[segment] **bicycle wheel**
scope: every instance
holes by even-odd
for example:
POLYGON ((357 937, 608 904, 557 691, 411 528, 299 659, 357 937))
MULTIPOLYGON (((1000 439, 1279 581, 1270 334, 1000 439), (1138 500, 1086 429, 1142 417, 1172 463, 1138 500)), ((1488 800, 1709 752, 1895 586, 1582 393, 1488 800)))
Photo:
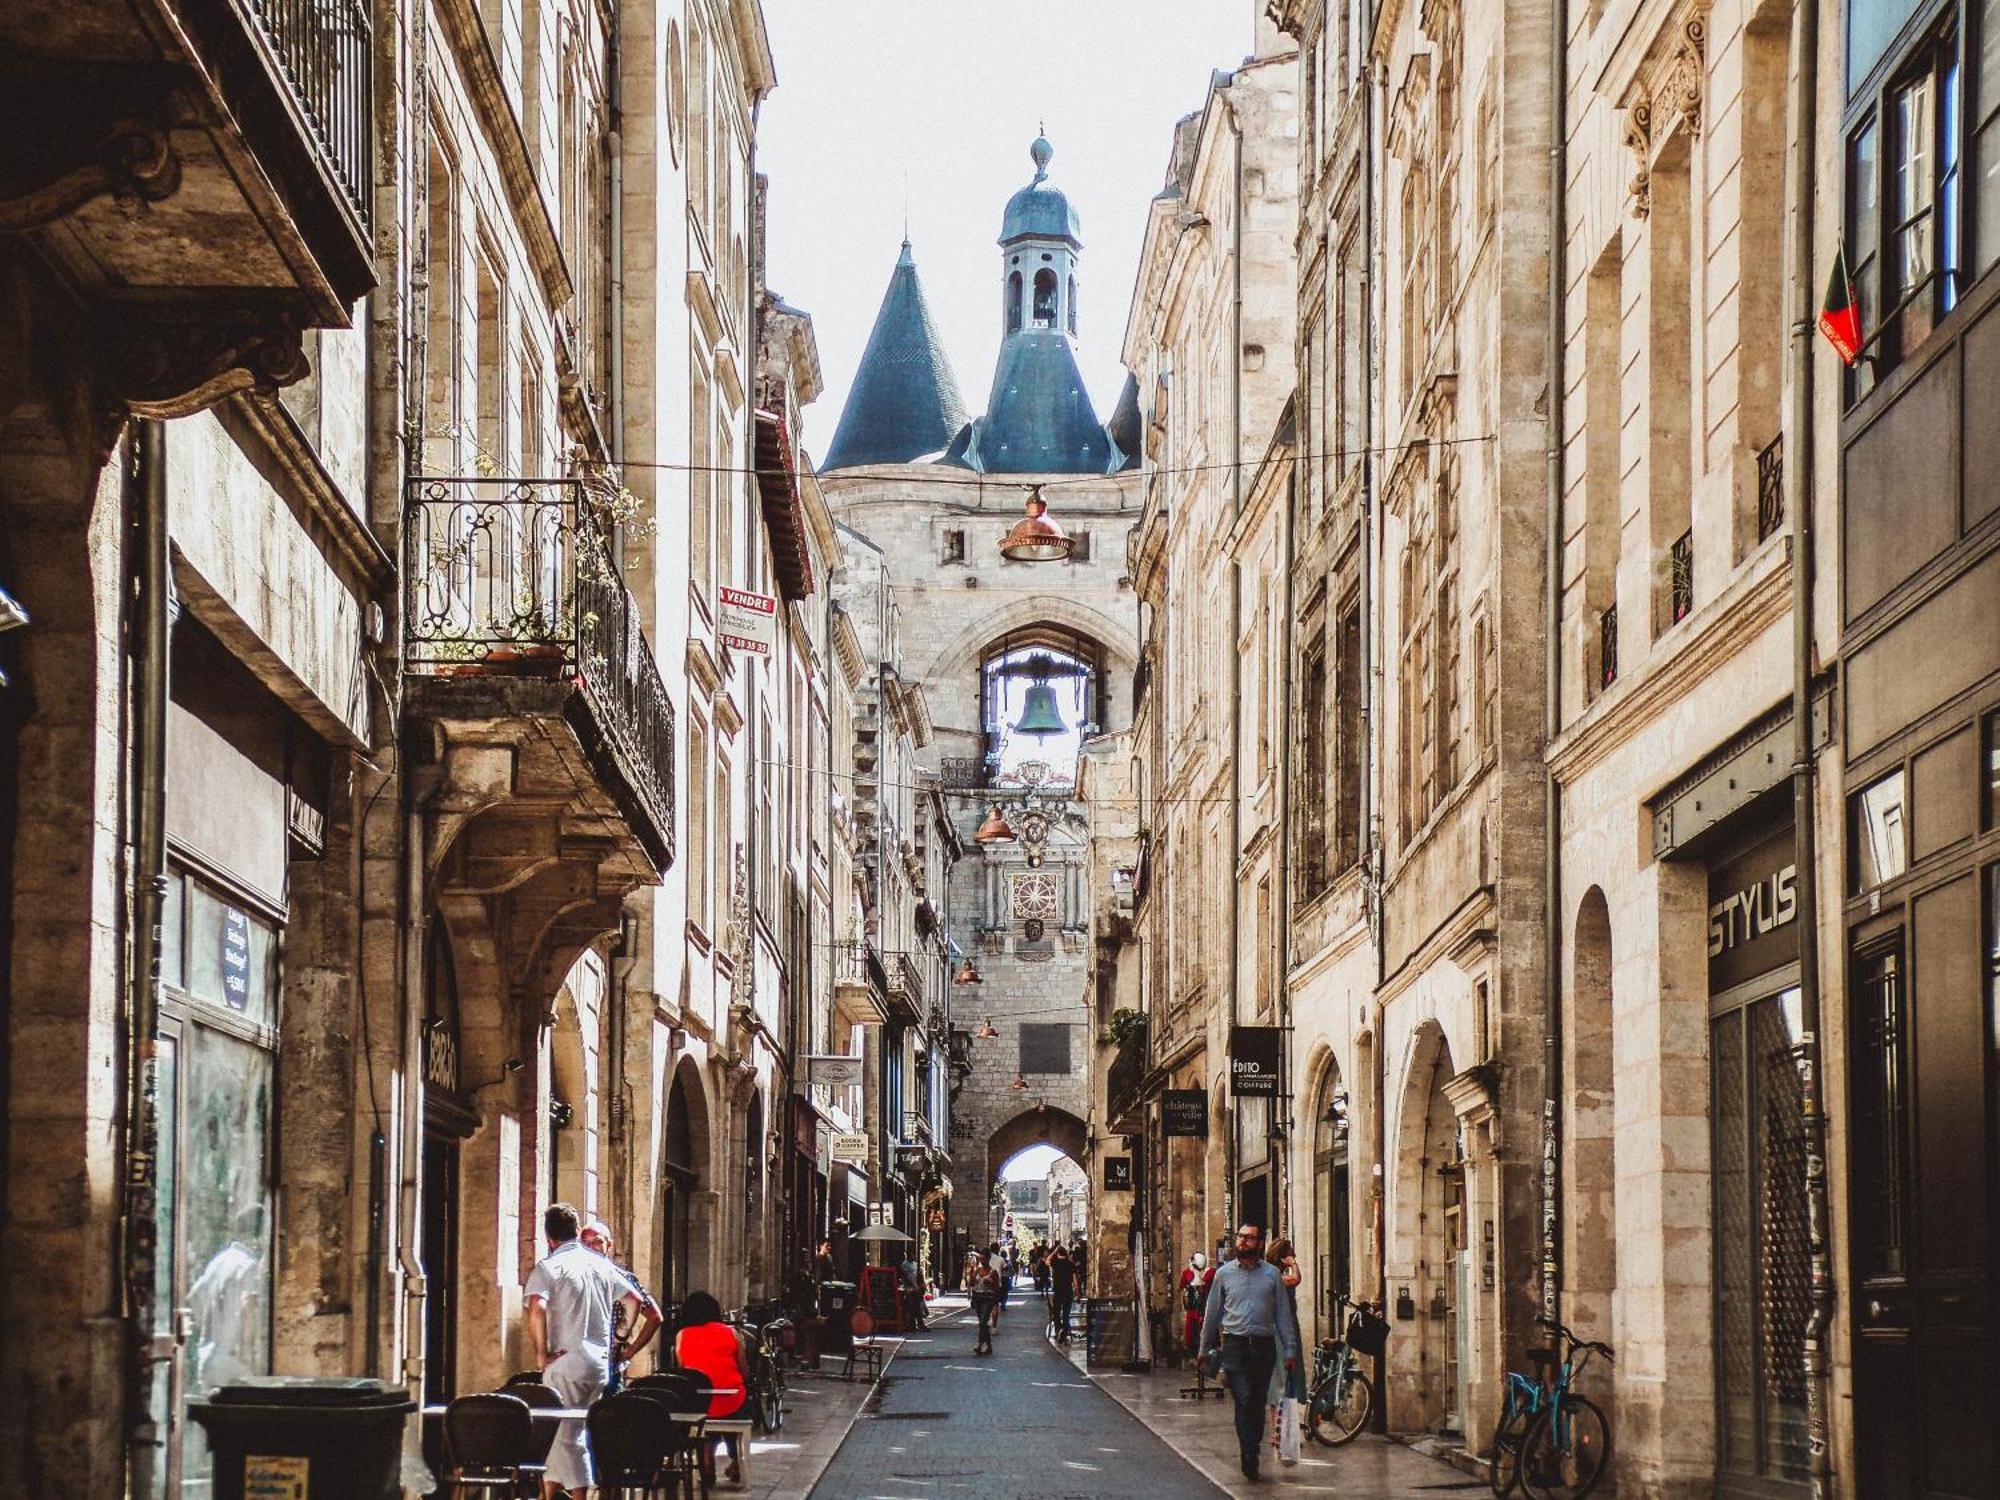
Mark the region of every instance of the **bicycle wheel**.
POLYGON ((1544 1411, 1531 1426, 1521 1447, 1521 1477, 1528 1494, 1536 1500, 1580 1500, 1591 1492, 1607 1469, 1611 1448, 1611 1429, 1601 1410, 1586 1398, 1565 1393, 1556 1406, 1544 1411))
POLYGON ((1336 1391, 1336 1379, 1330 1378, 1322 1381, 1309 1395, 1305 1416, 1307 1433, 1316 1441, 1331 1448, 1351 1442, 1365 1427, 1372 1407, 1373 1393, 1369 1379, 1357 1370, 1349 1370, 1343 1385, 1336 1391))
POLYGON ((1489 1482, 1495 1497, 1509 1496, 1519 1484, 1521 1451, 1529 1418, 1527 1411, 1510 1403, 1506 1405, 1494 1430, 1491 1447, 1489 1482))

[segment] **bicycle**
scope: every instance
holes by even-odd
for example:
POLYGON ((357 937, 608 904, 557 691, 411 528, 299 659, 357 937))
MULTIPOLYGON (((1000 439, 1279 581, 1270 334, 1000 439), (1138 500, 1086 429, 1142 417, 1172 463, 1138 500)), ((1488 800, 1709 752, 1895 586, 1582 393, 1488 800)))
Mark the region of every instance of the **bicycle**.
POLYGON ((1562 1324, 1541 1320, 1564 1345, 1559 1359, 1554 1349, 1538 1347, 1527 1351, 1538 1371, 1534 1379, 1509 1371, 1508 1391, 1493 1441, 1490 1482, 1496 1496, 1506 1496, 1518 1485, 1534 1500, 1583 1500, 1599 1482, 1609 1464, 1612 1430, 1600 1407, 1572 1389, 1576 1377, 1594 1356, 1613 1363, 1613 1351, 1603 1343, 1583 1340, 1562 1324))
POLYGON ((1343 1339, 1324 1339, 1315 1353, 1314 1368, 1304 1413, 1307 1436, 1324 1445, 1335 1448, 1351 1441, 1367 1426, 1375 1398, 1371 1380, 1359 1369, 1359 1356, 1379 1357, 1384 1350, 1390 1326, 1373 1304, 1335 1294, 1335 1313, 1351 1308, 1343 1339))
POLYGON ((785 1413, 785 1375, 775 1348, 794 1332, 790 1320, 781 1316, 772 1316, 772 1305, 761 1308, 741 1310, 729 1320, 744 1337, 748 1352, 746 1373, 750 1414, 759 1432, 769 1435, 781 1429, 785 1413))

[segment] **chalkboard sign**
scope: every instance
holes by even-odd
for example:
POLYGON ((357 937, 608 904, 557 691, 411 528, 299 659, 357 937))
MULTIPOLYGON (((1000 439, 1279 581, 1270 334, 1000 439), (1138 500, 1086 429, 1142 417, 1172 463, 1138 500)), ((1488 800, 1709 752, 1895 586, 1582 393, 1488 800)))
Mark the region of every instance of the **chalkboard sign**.
POLYGON ((900 1272, 892 1267, 865 1267, 862 1273, 861 1299, 875 1323, 875 1332, 900 1334, 904 1331, 900 1288, 901 1282, 900 1272))
POLYGON ((1087 1298, 1086 1346, 1088 1366, 1123 1365, 1132 1359, 1135 1353, 1134 1335, 1136 1330, 1130 1297, 1087 1298))

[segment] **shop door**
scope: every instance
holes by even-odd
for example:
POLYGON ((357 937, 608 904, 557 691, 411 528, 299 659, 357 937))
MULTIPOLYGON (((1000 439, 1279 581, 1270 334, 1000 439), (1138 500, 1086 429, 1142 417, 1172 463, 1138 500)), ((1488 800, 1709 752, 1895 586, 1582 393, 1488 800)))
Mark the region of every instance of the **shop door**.
POLYGON ((1714 1265, 1713 1293, 1717 1411, 1717 1492, 1722 1495, 1759 1496, 1794 1493, 1806 1480, 1807 1438, 1803 1336, 1810 1309, 1810 1263, 1805 1191, 1806 1153, 1799 1066, 1800 996, 1795 987, 1746 999, 1726 994, 1716 1002, 1711 1020, 1714 1265))
POLYGON ((691 1262, 691 1227, 695 1174, 668 1163, 663 1170, 662 1211, 662 1262, 658 1297, 670 1321, 691 1289, 689 1282, 691 1262))
POLYGON ((1442 1397, 1444 1431, 1463 1432, 1465 1404, 1462 1384, 1468 1367, 1462 1346, 1465 1332, 1463 1315, 1464 1209, 1465 1176, 1462 1164, 1455 1163, 1441 1170, 1444 1228, 1444 1258, 1433 1292, 1433 1315, 1439 1319, 1445 1363, 1442 1397))
POLYGON ((1996 1006, 2000 1006, 2000 866, 1989 872, 1986 995, 1966 958, 1977 949, 1979 923, 1969 875, 1916 896, 1909 931, 1871 944, 1856 957, 1850 990, 1853 1037, 1851 1241, 1853 1245, 1856 1399, 1862 1493, 1940 1500, 1992 1496, 2000 1462, 1996 1453, 1993 1315, 1996 1283, 1989 1215, 1993 1213, 1996 1129, 1989 1080, 2000 1074, 1996 1006))
POLYGON ((423 1176, 422 1255, 426 1276, 426 1347, 425 1390, 426 1404, 446 1404, 458 1394, 456 1372, 459 1217, 459 1141, 454 1134, 428 1129, 424 1145, 423 1176))

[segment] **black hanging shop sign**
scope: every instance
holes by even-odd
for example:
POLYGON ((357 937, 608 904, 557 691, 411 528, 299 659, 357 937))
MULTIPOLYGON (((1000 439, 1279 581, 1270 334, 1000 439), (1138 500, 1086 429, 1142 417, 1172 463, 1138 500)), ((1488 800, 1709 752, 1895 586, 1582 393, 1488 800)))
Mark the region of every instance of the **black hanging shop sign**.
POLYGON ((1103 1160, 1103 1185, 1106 1191, 1131 1191, 1133 1186, 1132 1159, 1128 1156, 1108 1157, 1103 1160))
POLYGON ((1230 1068, 1233 1095, 1237 1097, 1265 1096, 1274 1097, 1280 1094, 1282 1028, 1237 1025, 1231 1027, 1230 1068))
POLYGON ((1205 1138, 1208 1133, 1208 1104, 1206 1092, 1201 1089, 1168 1089, 1162 1093, 1162 1132, 1165 1137, 1205 1138))

